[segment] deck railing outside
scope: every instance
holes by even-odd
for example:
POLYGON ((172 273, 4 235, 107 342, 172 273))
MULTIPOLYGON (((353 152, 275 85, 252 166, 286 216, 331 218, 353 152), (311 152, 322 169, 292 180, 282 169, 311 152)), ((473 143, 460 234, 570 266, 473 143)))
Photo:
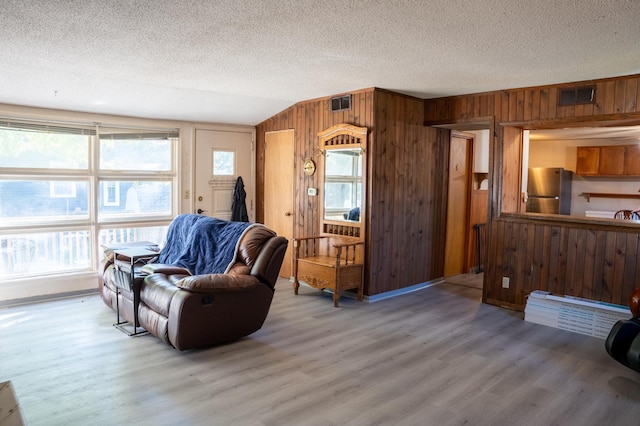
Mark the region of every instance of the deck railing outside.
MULTIPOLYGON (((43 274, 88 270, 92 269, 91 260, 91 253, 92 247, 89 230, 79 230, 75 231, 66 231, 4 235, 0 235, 0 280, 43 274)), ((150 241, 155 242, 161 245, 166 234, 167 226, 156 226, 154 227, 120 228, 106 229, 99 232, 99 246, 115 242, 150 241)), ((101 249, 98 258, 103 254, 101 249)))

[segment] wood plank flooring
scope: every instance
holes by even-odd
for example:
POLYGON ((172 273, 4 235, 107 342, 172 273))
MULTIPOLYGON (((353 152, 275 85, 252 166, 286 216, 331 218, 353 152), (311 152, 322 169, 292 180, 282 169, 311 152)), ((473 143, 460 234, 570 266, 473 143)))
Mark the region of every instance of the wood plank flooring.
POLYGON ((640 425, 640 375, 615 362, 606 354, 603 340, 522 321, 522 313, 480 303, 481 291, 473 286, 445 283, 391 299, 368 304, 343 297, 339 308, 332 307, 331 295, 303 286, 299 296, 294 296, 289 281, 280 280, 269 316, 262 330, 233 344, 180 353, 151 336, 130 338, 112 327, 116 315, 95 295, 0 309, 0 381, 12 380, 29 425, 483 425, 640 425))

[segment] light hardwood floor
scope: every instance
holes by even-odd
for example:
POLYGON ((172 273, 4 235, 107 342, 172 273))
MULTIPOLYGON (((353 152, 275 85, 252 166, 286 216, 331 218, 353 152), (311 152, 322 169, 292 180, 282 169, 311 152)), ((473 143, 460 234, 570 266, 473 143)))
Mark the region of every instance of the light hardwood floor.
POLYGON ((480 303, 481 291, 468 285, 442 284, 391 299, 369 303, 343 298, 339 308, 334 308, 330 295, 303 286, 295 297, 288 281, 280 280, 271 311, 262 330, 233 344, 182 353, 165 345, 152 336, 130 338, 112 327, 115 315, 96 295, 0 309, 0 381, 12 380, 29 425, 587 425, 640 425, 640 375, 615 362, 606 354, 603 340, 522 321, 523 314, 480 303))

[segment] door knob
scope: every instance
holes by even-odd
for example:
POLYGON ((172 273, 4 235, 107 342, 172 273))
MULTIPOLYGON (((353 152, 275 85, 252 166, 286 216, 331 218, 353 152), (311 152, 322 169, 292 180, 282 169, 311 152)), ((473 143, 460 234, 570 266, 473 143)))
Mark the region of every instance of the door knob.
POLYGON ((287 212, 286 211, 285 216, 292 216, 292 213, 291 212, 287 212))
POLYGON ((201 214, 207 211, 200 208, 198 208, 196 212, 198 213, 196 214, 201 214))

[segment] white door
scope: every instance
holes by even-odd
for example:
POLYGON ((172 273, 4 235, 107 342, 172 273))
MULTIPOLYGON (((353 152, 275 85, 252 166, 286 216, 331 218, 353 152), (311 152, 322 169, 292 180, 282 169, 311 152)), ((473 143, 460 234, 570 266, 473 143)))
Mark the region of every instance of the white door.
POLYGON ((233 196, 237 178, 242 177, 246 194, 246 203, 249 221, 255 221, 255 160, 253 144, 253 132, 244 131, 226 131, 202 129, 196 129, 195 141, 194 204, 194 213, 201 214, 230 221, 233 196))

